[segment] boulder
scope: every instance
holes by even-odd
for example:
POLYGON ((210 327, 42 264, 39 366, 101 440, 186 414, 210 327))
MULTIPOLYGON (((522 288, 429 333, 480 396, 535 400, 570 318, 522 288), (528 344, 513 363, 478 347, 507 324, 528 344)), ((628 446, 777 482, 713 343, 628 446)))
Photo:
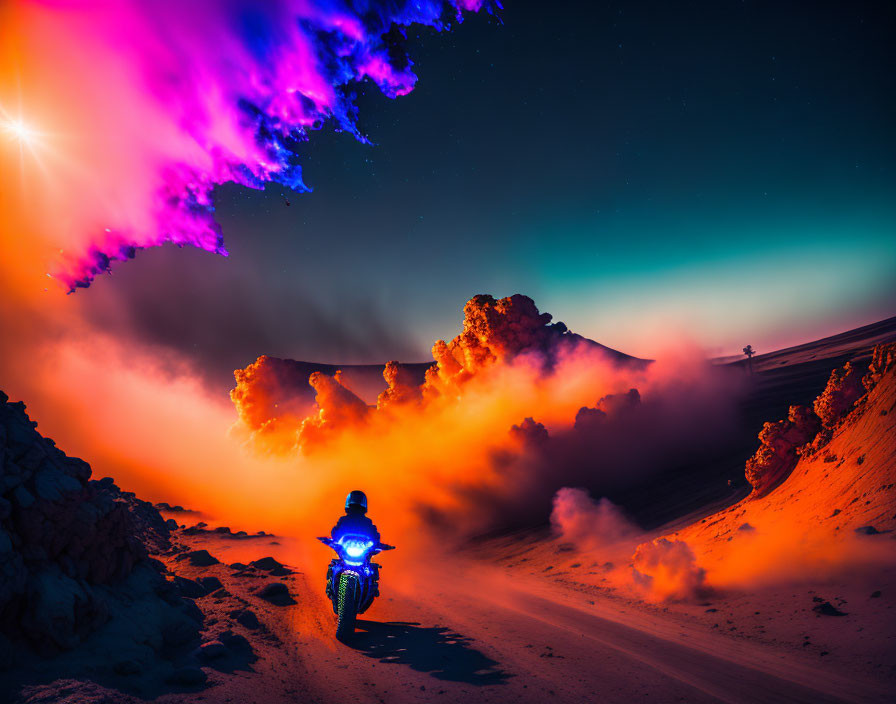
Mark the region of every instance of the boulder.
POLYGON ((198 598, 207 594, 207 590, 198 582, 181 576, 175 576, 173 582, 183 596, 193 599, 198 598))
POLYGON ((292 574, 292 571, 287 568, 272 557, 268 556, 251 562, 250 564, 257 569, 268 572, 273 575, 280 576, 292 574))
MULTIPOLYGON (((121 491, 110 477, 92 482, 90 465, 80 459, 66 456, 51 440, 41 436, 22 403, 10 403, 7 396, 0 391, 0 635, 27 643, 42 654, 74 647, 106 619, 107 594, 98 587, 123 584, 136 566, 148 560, 148 551, 168 549, 170 530, 156 509, 127 492, 121 491)), ((157 573, 153 576, 157 582, 165 582, 157 573)))
POLYGON ((756 452, 747 462, 745 468, 745 476, 754 488, 754 498, 766 493, 789 475, 798 462, 798 450, 812 440, 818 431, 820 423, 814 412, 806 406, 790 406, 788 418, 777 422, 766 422, 759 434, 760 446, 756 452))
POLYGON ((274 582, 266 585, 257 591, 256 595, 274 605, 283 606, 297 603, 292 598, 286 585, 278 582, 274 582))
POLYGON ((220 580, 214 576, 209 576, 205 577, 200 577, 197 581, 203 591, 204 594, 208 594, 220 590, 223 586, 220 580))
POLYGON ((216 564, 220 561, 204 549, 199 549, 188 552, 178 556, 177 560, 188 559, 191 565, 205 567, 216 564))
POLYGON ((259 629, 261 625, 255 613, 249 609, 238 609, 231 612, 230 617, 236 620, 236 622, 248 629, 253 630, 259 629))
POLYGON ((171 684, 187 687, 198 687, 204 685, 207 680, 207 676, 201 668, 195 667, 184 667, 175 670, 167 679, 166 681, 171 684))
POLYGON ((219 641, 211 641, 202 644, 198 650, 197 656, 200 660, 207 661, 215 660, 226 656, 228 653, 227 649, 223 643, 219 641))

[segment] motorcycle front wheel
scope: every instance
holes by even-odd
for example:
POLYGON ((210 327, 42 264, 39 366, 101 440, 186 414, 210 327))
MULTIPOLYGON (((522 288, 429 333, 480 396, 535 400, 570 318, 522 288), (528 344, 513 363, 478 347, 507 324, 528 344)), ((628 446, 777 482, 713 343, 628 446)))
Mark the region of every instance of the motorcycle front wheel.
POLYGON ((354 634, 357 611, 357 596, 358 582, 355 576, 344 572, 340 575, 338 593, 336 638, 343 641, 354 634))

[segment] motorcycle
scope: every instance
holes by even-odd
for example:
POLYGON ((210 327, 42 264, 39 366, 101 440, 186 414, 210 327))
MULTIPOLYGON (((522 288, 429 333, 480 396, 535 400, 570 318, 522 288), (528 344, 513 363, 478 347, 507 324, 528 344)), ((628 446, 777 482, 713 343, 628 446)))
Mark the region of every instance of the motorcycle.
POLYGON ((328 568, 326 592, 337 618, 336 638, 343 641, 354 633, 356 617, 366 611, 379 594, 378 583, 380 566, 371 560, 375 555, 395 547, 374 540, 365 535, 345 534, 337 540, 327 537, 318 537, 320 541, 332 548, 339 556, 331 561, 328 568))

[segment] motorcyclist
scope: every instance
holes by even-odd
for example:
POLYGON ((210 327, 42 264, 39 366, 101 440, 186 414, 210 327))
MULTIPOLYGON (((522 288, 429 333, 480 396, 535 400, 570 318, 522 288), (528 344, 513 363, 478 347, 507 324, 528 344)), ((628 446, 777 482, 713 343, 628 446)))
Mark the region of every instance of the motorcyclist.
POLYGON ((379 543, 380 535, 375 525, 367 515, 367 498, 364 492, 359 490, 353 490, 348 494, 345 504, 345 515, 339 518, 331 533, 331 537, 338 541, 344 534, 366 535, 374 542, 379 543))
MULTIPOLYGON (((376 543, 380 543, 380 535, 374 523, 366 514, 367 510, 367 498, 364 492, 359 490, 353 490, 348 494, 345 504, 345 513, 337 522, 331 531, 331 536, 334 541, 338 541, 346 534, 366 536, 376 543)), ((332 599, 332 579, 334 566, 332 562, 327 572, 326 591, 327 597, 332 599)))

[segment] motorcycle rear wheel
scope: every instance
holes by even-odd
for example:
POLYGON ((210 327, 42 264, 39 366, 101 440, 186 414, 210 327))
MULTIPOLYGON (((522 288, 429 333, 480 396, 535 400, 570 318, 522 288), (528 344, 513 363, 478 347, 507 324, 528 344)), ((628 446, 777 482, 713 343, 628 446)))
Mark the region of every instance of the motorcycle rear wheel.
POLYGON ((342 573, 339 580, 337 611, 337 619, 336 638, 341 641, 346 639, 354 634, 357 611, 357 593, 358 583, 357 578, 353 575, 342 573))

